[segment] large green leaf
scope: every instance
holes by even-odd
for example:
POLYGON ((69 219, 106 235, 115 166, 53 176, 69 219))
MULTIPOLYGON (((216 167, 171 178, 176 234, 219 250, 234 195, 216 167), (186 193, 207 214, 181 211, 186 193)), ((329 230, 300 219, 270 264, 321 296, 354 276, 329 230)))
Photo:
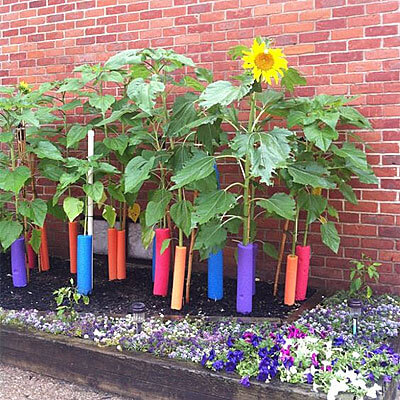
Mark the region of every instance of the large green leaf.
POLYGON ((85 84, 80 79, 76 78, 66 78, 62 83, 57 91, 58 92, 71 92, 76 91, 82 88, 85 84))
POLYGON ((34 223, 40 227, 43 227, 47 212, 47 205, 45 201, 41 199, 35 199, 31 201, 24 201, 20 202, 19 210, 20 214, 26 217, 34 223))
POLYGON ((218 141, 221 130, 219 122, 209 123, 203 124, 197 128, 197 138, 199 143, 203 144, 204 148, 209 154, 213 154, 214 141, 218 141))
POLYGON ((86 137, 88 132, 88 127, 77 124, 74 124, 70 129, 67 134, 67 148, 72 147, 86 137))
POLYGON ((22 232, 23 228, 23 227, 19 222, 13 221, 0 221, 0 243, 4 250, 7 250, 13 242, 19 238, 22 232))
POLYGON ((66 197, 63 202, 63 208, 70 222, 73 222, 75 218, 83 212, 84 206, 84 202, 76 198, 70 197, 66 197))
POLYGON ((327 199, 322 196, 310 194, 306 192, 302 191, 298 197, 298 204, 299 208, 308 211, 307 220, 307 225, 313 222, 320 217, 323 212, 327 206, 327 199))
POLYGON ((103 142, 106 146, 108 148, 112 150, 117 151, 122 156, 128 146, 129 140, 128 136, 124 135, 118 135, 120 136, 113 137, 109 137, 104 139, 103 142))
POLYGON ((184 186, 195 181, 202 179, 208 176, 214 172, 214 164, 215 162, 214 157, 203 154, 194 157, 175 175, 171 179, 175 184, 171 189, 179 188, 184 186))
POLYGON ((99 95, 94 93, 90 95, 89 100, 89 104, 93 107, 94 107, 98 109, 104 114, 115 101, 115 98, 111 95, 105 94, 107 95, 99 95))
POLYGON ((368 120, 354 108, 349 106, 343 106, 339 108, 340 116, 340 118, 346 123, 362 128, 371 128, 371 126, 368 120))
POLYGON ((270 243, 266 242, 264 243, 263 244, 263 251, 272 258, 276 260, 278 260, 278 252, 275 246, 270 243))
POLYGON ((330 127, 331 126, 326 125, 321 128, 319 127, 318 123, 314 123, 304 127, 304 133, 307 139, 308 140, 313 143, 319 148, 324 151, 327 151, 333 140, 336 140, 338 137, 338 132, 330 127))
POLYGON ((116 212, 114 208, 110 205, 105 205, 105 206, 102 213, 103 218, 106 220, 110 228, 112 228, 115 226, 116 218, 116 212))
POLYGON ((179 130, 179 136, 182 136, 188 133, 189 129, 185 128, 187 125, 193 122, 197 119, 197 113, 194 104, 198 97, 194 94, 189 92, 182 96, 176 97, 173 107, 173 111, 167 132, 167 136, 177 136, 176 134, 179 130))
POLYGON ((153 241, 154 236, 155 234, 152 226, 147 226, 146 222, 145 213, 146 212, 142 212, 140 215, 140 220, 139 218, 141 229, 141 237, 142 243, 144 248, 147 249, 153 241))
POLYGON ((98 181, 97 181, 92 184, 87 184, 83 185, 83 189, 87 196, 93 199, 93 201, 97 203, 100 202, 103 197, 104 191, 104 187, 102 182, 98 181))
POLYGON ((170 209, 170 214, 172 219, 175 223, 178 228, 182 230, 187 237, 190 235, 191 229, 191 216, 193 209, 192 205, 189 201, 183 200, 172 205, 170 209))
POLYGON ((202 92, 205 88, 205 86, 200 82, 196 79, 191 76, 187 76, 189 75, 185 76, 181 82, 181 84, 187 87, 194 89, 195 91, 199 91, 202 92))
POLYGON ((21 189, 24 185, 26 181, 30 178, 31 174, 30 169, 25 166, 19 166, 13 171, 6 169, 0 170, 0 189, 7 191, 11 191, 17 194, 21 189))
POLYGON ((273 104, 283 99, 284 95, 284 93, 273 90, 269 89, 271 90, 265 90, 259 93, 256 93, 256 99, 262 102, 263 106, 273 104))
POLYGON ((275 214, 285 219, 294 220, 295 214, 295 203, 294 199, 290 196, 284 193, 276 193, 269 198, 257 201, 257 205, 260 206, 268 211, 268 213, 275 214))
POLYGON ((165 216, 166 212, 166 209, 172 197, 172 193, 165 189, 159 189, 154 192, 151 198, 151 201, 148 202, 145 215, 147 225, 151 226, 155 224, 165 216))
POLYGON ((134 64, 140 64, 142 61, 142 57, 139 55, 137 55, 138 51, 133 49, 131 50, 126 50, 116 54, 110 57, 107 61, 104 66, 109 69, 118 69, 123 66, 129 64, 129 65, 134 64))
POLYGON ((366 154, 361 150, 355 147, 353 143, 344 142, 340 148, 333 144, 332 148, 333 152, 338 156, 346 160, 346 164, 349 164, 359 169, 364 170, 368 170, 368 166, 366 158, 366 154))
POLYGON ((334 188, 336 185, 324 178, 330 174, 327 169, 315 162, 309 161, 304 162, 297 162, 289 166, 288 169, 289 174, 293 177, 294 182, 299 183, 305 185, 309 185, 313 187, 330 188, 334 188))
POLYGON ((49 199, 47 202, 47 212, 56 218, 64 222, 67 220, 67 217, 63 208, 63 207, 57 204, 54 205, 53 203, 53 199, 49 199))
POLYGON ((322 242, 334 252, 337 253, 339 248, 340 240, 340 238, 337 231, 334 223, 330 221, 327 222, 322 224, 320 228, 321 230, 322 242))
POLYGON ((242 84, 238 86, 234 86, 231 82, 222 80, 209 84, 205 90, 201 93, 199 104, 203 107, 207 109, 217 104, 223 106, 227 106, 233 102, 242 99, 250 90, 254 81, 253 79, 246 79, 242 84))
POLYGON ((64 172, 64 171, 59 165, 59 163, 53 160, 44 159, 42 160, 41 160, 39 164, 39 168, 41 175, 42 176, 53 181, 58 182, 64 172))
POLYGON ((149 83, 145 82, 143 78, 136 78, 130 82, 127 88, 127 94, 129 98, 133 100, 140 109, 150 115, 153 115, 157 94, 165 90, 165 87, 163 83, 156 80, 151 80, 149 83))
POLYGON ((203 224, 207 222, 219 214, 222 214, 226 212, 235 205, 236 196, 232 194, 223 190, 219 190, 213 193, 200 193, 199 197, 196 200, 195 214, 194 218, 197 223, 203 224))
POLYGON ((61 153, 55 145, 48 141, 40 141, 37 145, 33 150, 33 151, 39 158, 60 161, 64 160, 63 159, 61 153))
POLYGON ((147 160, 141 156, 137 156, 128 163, 126 167, 124 176, 125 180, 125 189, 124 193, 132 192, 135 193, 139 191, 142 185, 150 176, 150 172, 153 167, 155 158, 153 157, 147 160))
POLYGON ((225 243, 227 237, 227 233, 226 229, 222 226, 220 221, 214 219, 205 224, 200 226, 196 239, 194 247, 195 250, 201 250, 200 255, 204 258, 208 257, 211 254, 213 254, 222 249, 225 243))
POLYGON ((11 132, 0 132, 0 143, 11 143, 13 141, 14 137, 13 133, 11 132))
POLYGON ((343 195, 346 200, 353 204, 358 204, 357 198, 351 186, 343 182, 342 182, 338 184, 339 188, 339 189, 343 195))
POLYGON ((126 200, 124 195, 122 192, 121 188, 117 187, 117 186, 112 184, 108 184, 107 186, 107 190, 111 197, 116 200, 120 202, 125 202, 125 200, 126 200))
POLYGON ((281 80, 281 86, 285 87, 289 92, 293 92, 296 86, 303 86, 307 83, 305 78, 301 76, 297 70, 293 68, 288 68, 285 72, 284 70, 284 75, 281 80))
POLYGON ((38 254, 40 249, 41 243, 41 236, 42 238, 41 230, 39 229, 33 229, 31 233, 31 237, 29 241, 29 243, 32 247, 35 252, 36 253, 38 254))

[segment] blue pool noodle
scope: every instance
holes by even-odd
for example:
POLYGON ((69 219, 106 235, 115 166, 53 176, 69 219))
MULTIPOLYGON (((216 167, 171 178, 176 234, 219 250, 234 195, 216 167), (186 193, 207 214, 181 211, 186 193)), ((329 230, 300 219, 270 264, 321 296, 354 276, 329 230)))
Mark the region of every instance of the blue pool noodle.
POLYGON ((156 255, 156 237, 154 237, 153 241, 152 258, 152 281, 154 282, 155 277, 155 273, 156 255))
MULTIPOLYGON (((209 256, 208 261, 208 298, 215 300, 221 300, 223 297, 223 250, 221 250, 216 253, 209 256)), ((220 177, 218 169, 216 164, 214 164, 214 168, 216 176, 217 184, 217 188, 220 189, 220 177)))
POLYGON ((79 294, 87 295, 91 293, 92 289, 92 239, 93 239, 92 235, 78 235, 77 240, 77 290, 79 294))

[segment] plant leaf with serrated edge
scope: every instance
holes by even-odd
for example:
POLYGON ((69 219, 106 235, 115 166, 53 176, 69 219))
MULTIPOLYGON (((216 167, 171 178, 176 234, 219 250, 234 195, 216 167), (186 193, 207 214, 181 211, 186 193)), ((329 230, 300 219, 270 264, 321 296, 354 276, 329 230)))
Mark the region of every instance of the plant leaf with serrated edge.
POLYGON ((102 216, 107 222, 110 228, 114 228, 116 220, 116 212, 114 208, 110 205, 105 205, 104 210, 103 208, 102 216))
POLYGON ((20 214, 26 217, 34 223, 40 227, 43 227, 44 221, 46 217, 47 211, 47 205, 45 201, 41 199, 35 199, 31 201, 21 201, 19 209, 20 214))
POLYGON ((125 182, 125 189, 124 193, 133 192, 133 193, 138 192, 143 183, 150 177, 150 172, 153 167, 155 158, 153 157, 147 160, 141 156, 138 156, 129 161, 126 167, 124 176, 125 182))
POLYGON ((115 99, 112 95, 108 95, 108 94, 102 96, 97 94, 91 94, 89 98, 89 104, 93 107, 97 108, 98 109, 103 113, 105 113, 109 108, 116 100, 115 99))
POLYGON ((146 225, 145 212, 142 212, 140 215, 141 236, 142 243, 144 248, 147 249, 153 241, 155 233, 153 229, 153 227, 150 227, 146 225))
POLYGON ((190 235, 191 229, 191 216, 193 209, 192 205, 189 201, 183 200, 172 205, 170 209, 170 214, 172 219, 175 223, 178 228, 182 230, 187 237, 190 235))
POLYGON ((13 171, 6 169, 1 171, 0 178, 0 189, 7 191, 11 191, 17 194, 21 189, 24 185, 26 181, 30 178, 31 172, 29 168, 25 166, 19 166, 13 171))
POLYGON ((39 229, 32 229, 31 236, 29 243, 32 247, 36 254, 38 254, 40 249, 41 243, 41 230, 39 229))
POLYGON ((338 184, 340 192, 343 194, 343 195, 346 200, 353 204, 358 204, 358 201, 354 191, 353 190, 351 186, 343 182, 342 182, 338 184))
POLYGON ((93 199, 96 203, 100 202, 103 196, 104 191, 104 187, 102 183, 103 182, 97 181, 92 184, 87 184, 83 185, 83 189, 87 196, 93 199))
POLYGON ((63 159, 61 153, 56 146, 54 146, 51 142, 47 141, 40 141, 37 145, 33 150, 34 153, 40 158, 62 161, 63 159))
POLYGON ((83 126, 76 124, 70 128, 70 129, 67 134, 67 148, 71 147, 78 143, 83 139, 86 138, 89 129, 88 126, 83 126))
POLYGON ((196 223, 203 224, 207 222, 218 214, 222 214, 226 212, 235 205, 236 196, 232 194, 223 190, 220 190, 213 193, 200 193, 196 200, 196 203, 194 219, 196 223))
POLYGON ((304 162, 300 161, 302 162, 297 162, 287 167, 289 173, 292 177, 294 182, 299 183, 305 185, 309 185, 315 188, 317 187, 326 188, 335 188, 335 184, 330 182, 326 179, 324 175, 328 175, 329 171, 325 168, 317 163, 312 161, 308 161, 304 162))
POLYGON ((297 70, 293 68, 288 68, 288 69, 284 71, 284 74, 281 80, 281 86, 286 88, 289 92, 293 92, 296 86, 305 86, 307 82, 305 78, 301 76, 297 70))
POLYGON ((70 222, 73 222, 76 217, 81 214, 84 208, 84 204, 81 200, 71 197, 66 197, 63 202, 63 208, 70 222))
POLYGON ((160 251, 161 256, 167 249, 170 245, 170 243, 172 240, 172 238, 168 238, 168 239, 163 240, 162 245, 160 251))
POLYGON ((257 205, 265 209, 270 213, 275 214, 285 219, 294 220, 295 214, 295 203, 294 199, 290 196, 284 193, 276 193, 269 198, 257 201, 257 205))
POLYGON ((220 221, 216 220, 212 220, 207 223, 200 226, 196 239, 194 247, 195 250, 203 250, 200 255, 207 257, 211 254, 214 254, 221 249, 222 249, 227 237, 227 232, 225 228, 221 225, 220 221))
POLYGON ((340 242, 340 238, 337 231, 334 223, 330 221, 320 225, 322 241, 325 245, 331 249, 334 253, 338 252, 340 242))
POLYGON ((15 240, 17 240, 20 236, 22 232, 23 228, 22 224, 16 221, 0 221, 0 243, 3 248, 3 250, 7 250, 15 240))
POLYGON ((307 139, 308 140, 313 143, 319 148, 324 151, 327 151, 333 140, 336 140, 338 137, 338 132, 330 127, 326 125, 320 129, 318 123, 314 123, 304 127, 304 133, 307 139))
POLYGON ((145 213, 147 226, 151 226, 155 224, 164 217, 166 213, 166 209, 172 197, 171 193, 165 189, 160 189, 155 191, 150 201, 148 202, 145 213))
POLYGON ((327 206, 327 199, 320 195, 316 195, 310 194, 304 191, 301 191, 298 196, 298 204, 299 208, 308 211, 307 218, 307 225, 313 222, 320 217, 327 206))
POLYGON ((278 260, 278 252, 275 246, 267 242, 266 242, 264 243, 263 244, 263 251, 272 258, 276 260, 278 260))

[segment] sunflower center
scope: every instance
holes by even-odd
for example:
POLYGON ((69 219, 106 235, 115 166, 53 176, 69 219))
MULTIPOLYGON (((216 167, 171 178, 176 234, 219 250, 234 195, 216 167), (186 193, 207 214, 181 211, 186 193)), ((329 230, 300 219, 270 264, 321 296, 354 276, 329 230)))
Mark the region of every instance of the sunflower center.
POLYGON ((274 64, 274 60, 271 54, 267 53, 259 53, 255 58, 254 62, 256 66, 260 69, 264 71, 266 71, 272 68, 274 64))

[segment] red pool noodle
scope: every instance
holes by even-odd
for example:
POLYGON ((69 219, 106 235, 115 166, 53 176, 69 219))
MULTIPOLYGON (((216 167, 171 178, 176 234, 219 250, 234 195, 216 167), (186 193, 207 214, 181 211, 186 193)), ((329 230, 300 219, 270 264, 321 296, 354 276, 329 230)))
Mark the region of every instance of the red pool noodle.
POLYGON ((156 256, 155 275, 153 291, 153 295, 167 296, 168 288, 169 277, 170 261, 171 248, 169 244, 166 250, 160 255, 163 241, 170 238, 170 231, 167 227, 163 229, 155 229, 156 241, 156 256))
POLYGON ((121 280, 126 279, 126 253, 125 234, 125 230, 120 230, 122 231, 117 231, 117 279, 121 280))
POLYGON ((44 224, 44 225, 41 229, 40 227, 41 233, 41 244, 39 253, 40 257, 41 265, 41 269, 42 271, 46 271, 50 269, 49 258, 48 249, 48 245, 46 228, 46 224, 44 224))
POLYGON ((310 246, 304 246, 296 245, 296 254, 298 257, 297 280, 296 285, 296 292, 295 297, 296 301, 300 301, 305 300, 307 291, 308 279, 309 274, 310 258, 311 251, 310 246))
POLYGON ((77 273, 77 247, 78 225, 78 221, 72 221, 74 222, 69 222, 68 226, 69 234, 69 244, 70 264, 70 273, 75 274, 77 273))
POLYGON ((114 228, 109 228, 108 231, 108 265, 109 281, 117 279, 117 230, 114 228))
MULTIPOLYGON (((28 242, 27 245, 27 264, 29 268, 29 269, 33 269, 36 267, 37 263, 36 254, 33 249, 31 245, 28 242)), ((27 239, 30 240, 31 236, 31 232, 29 232, 27 239)))

